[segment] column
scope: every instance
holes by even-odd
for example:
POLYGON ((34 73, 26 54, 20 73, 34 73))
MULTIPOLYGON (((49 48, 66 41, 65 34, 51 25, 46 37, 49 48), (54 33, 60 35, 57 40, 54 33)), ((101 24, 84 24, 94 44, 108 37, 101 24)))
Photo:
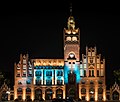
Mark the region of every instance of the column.
POLYGON ((10 99, 10 93, 8 93, 8 102, 10 99))
POLYGON ((81 87, 79 83, 79 97, 81 100, 81 87))
POLYGON ((56 98, 56 88, 55 87, 52 89, 53 93, 53 98, 56 98))
POLYGON ((42 97, 45 101, 45 88, 42 88, 42 97))
POLYGON ((33 96, 35 96, 34 93, 34 87, 32 85, 31 92, 31 97, 32 101, 33 101, 35 97, 33 96))
POLYGON ((90 100, 89 93, 89 88, 90 87, 86 86, 86 100, 89 101, 90 100))
POLYGON ((17 87, 14 87, 14 100, 17 99, 18 95, 17 97, 17 87))
POLYGON ((23 91, 23 95, 22 99, 25 100, 26 98, 26 88, 24 86, 23 91))
POLYGON ((98 101, 98 86, 96 84, 95 89, 95 101, 98 101))
POLYGON ((103 90, 103 100, 106 101, 106 87, 104 85, 103 90))

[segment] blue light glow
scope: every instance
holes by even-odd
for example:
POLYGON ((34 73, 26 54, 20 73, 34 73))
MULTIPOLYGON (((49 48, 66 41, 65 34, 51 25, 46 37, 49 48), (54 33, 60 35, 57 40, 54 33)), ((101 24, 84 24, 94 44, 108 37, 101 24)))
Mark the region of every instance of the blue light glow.
POLYGON ((80 74, 79 65, 75 64, 75 68, 74 66, 75 69, 74 69, 76 76, 76 82, 79 83, 81 78, 80 79, 80 74))
POLYGON ((67 84, 68 82, 68 71, 70 70, 66 64, 64 67, 64 83, 67 84))

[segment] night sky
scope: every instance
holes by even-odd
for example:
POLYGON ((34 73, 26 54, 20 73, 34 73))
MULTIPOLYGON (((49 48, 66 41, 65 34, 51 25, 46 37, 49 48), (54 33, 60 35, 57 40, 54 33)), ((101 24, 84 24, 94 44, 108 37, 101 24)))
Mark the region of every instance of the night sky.
MULTIPOLYGON (((26 3, 22 2, 19 3, 19 2, 15 4, 11 2, 9 3, 3 3, 1 8, 0 17, 0 71, 3 71, 10 72, 8 76, 10 76, 13 85, 13 83, 14 63, 19 61, 19 57, 21 53, 24 54, 28 53, 29 54, 29 58, 63 58, 63 28, 67 26, 67 20, 70 14, 69 9, 70 3, 64 0, 60 0, 61 1, 50 2, 44 3, 30 2, 26 3)), ((101 57, 106 59, 106 71, 107 85, 110 85, 114 83, 113 80, 112 73, 114 69, 119 69, 120 67, 120 36, 119 38, 120 32, 120 15, 119 8, 116 4, 112 3, 112 2, 107 4, 101 2, 97 3, 90 2, 88 3, 84 2, 80 2, 74 1, 76 2, 72 2, 73 11, 72 15, 74 16, 76 24, 76 27, 79 27, 81 32, 80 37, 81 41, 80 42, 81 50, 80 48, 81 53, 85 54, 85 52, 86 46, 91 47, 97 46, 97 53, 102 55, 103 56, 101 57)))

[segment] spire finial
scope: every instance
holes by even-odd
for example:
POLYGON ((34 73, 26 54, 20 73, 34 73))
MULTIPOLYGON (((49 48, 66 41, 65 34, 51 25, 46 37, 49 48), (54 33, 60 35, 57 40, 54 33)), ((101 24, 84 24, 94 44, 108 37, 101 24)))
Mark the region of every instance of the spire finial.
POLYGON ((72 14, 72 3, 70 3, 70 17, 72 14))

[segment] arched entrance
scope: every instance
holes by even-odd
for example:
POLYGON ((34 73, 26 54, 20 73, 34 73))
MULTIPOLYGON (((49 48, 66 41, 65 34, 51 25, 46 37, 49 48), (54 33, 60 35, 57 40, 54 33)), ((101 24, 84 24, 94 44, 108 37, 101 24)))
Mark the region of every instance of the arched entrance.
POLYGON ((45 99, 47 100, 51 100, 52 98, 53 93, 51 89, 47 89, 45 92, 45 99))
POLYGON ((31 99, 30 95, 31 97, 31 89, 30 88, 26 88, 26 100, 30 100, 31 99))
POLYGON ((81 91, 82 96, 81 97, 82 100, 86 100, 86 89, 84 88, 82 88, 81 91))
POLYGON ((119 100, 119 93, 116 91, 114 91, 112 95, 112 99, 115 100, 119 100))
POLYGON ((22 100, 22 94, 23 92, 22 88, 18 88, 17 91, 18 96, 18 100, 22 100))
POLYGON ((8 93, 7 95, 6 91, 3 91, 1 94, 1 100, 3 101, 7 101, 8 99, 8 93))
POLYGON ((42 90, 40 89, 36 89, 35 92, 35 99, 39 100, 42 99, 42 90))
POLYGON ((63 90, 61 89, 57 89, 56 92, 56 98, 63 98, 63 90))
POLYGON ((95 89, 93 88, 91 88, 89 89, 90 101, 94 101, 94 97, 95 89))
POLYGON ((69 97, 75 98, 75 93, 76 95, 75 91, 75 88, 70 88, 69 91, 69 97))

